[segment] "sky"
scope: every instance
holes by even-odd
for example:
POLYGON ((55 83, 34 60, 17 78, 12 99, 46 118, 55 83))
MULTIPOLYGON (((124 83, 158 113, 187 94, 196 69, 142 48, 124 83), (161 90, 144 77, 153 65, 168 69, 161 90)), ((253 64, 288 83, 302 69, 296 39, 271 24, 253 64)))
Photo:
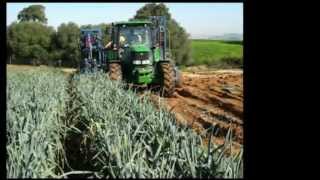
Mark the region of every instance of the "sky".
MULTIPOLYGON (((243 33, 243 3, 164 3, 169 8, 169 12, 178 23, 185 28, 188 33, 193 37, 204 35, 204 36, 221 35, 228 33, 243 33)), ((125 21, 134 16, 137 10, 147 3, 7 3, 7 25, 11 24, 13 21, 17 21, 17 14, 24 8, 34 4, 42 4, 45 8, 46 17, 48 18, 48 25, 52 26, 56 28, 62 23, 66 23, 71 21, 77 23, 78 25, 89 24, 109 23, 119 21, 125 21)))

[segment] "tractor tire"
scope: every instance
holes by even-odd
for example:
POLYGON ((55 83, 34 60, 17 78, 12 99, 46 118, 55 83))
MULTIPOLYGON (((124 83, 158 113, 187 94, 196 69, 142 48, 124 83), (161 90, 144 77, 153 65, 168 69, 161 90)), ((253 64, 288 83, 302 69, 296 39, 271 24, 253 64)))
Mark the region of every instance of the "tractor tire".
POLYGON ((109 76, 111 80, 117 80, 121 81, 122 79, 122 72, 121 65, 118 63, 110 63, 109 66, 109 76))
POLYGON ((183 81, 181 73, 178 69, 175 70, 176 72, 175 71, 176 75, 176 87, 180 88, 183 87, 183 81))
POLYGON ((175 74, 174 69, 172 65, 173 64, 167 63, 161 63, 160 66, 160 72, 162 76, 161 88, 161 92, 164 92, 164 96, 169 97, 171 97, 173 95, 175 88, 175 74))

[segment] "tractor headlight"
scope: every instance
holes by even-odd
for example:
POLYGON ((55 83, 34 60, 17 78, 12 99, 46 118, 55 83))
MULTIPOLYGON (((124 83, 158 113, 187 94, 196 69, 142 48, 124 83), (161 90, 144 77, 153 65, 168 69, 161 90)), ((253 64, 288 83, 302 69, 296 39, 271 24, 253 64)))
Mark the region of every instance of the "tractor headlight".
POLYGON ((135 60, 134 59, 133 64, 137 65, 144 64, 150 64, 150 60, 135 60))
POLYGON ((143 60, 142 59, 141 64, 150 64, 150 60, 143 60))
POLYGON ((133 64, 138 65, 142 64, 141 63, 141 60, 135 60, 134 59, 133 64))

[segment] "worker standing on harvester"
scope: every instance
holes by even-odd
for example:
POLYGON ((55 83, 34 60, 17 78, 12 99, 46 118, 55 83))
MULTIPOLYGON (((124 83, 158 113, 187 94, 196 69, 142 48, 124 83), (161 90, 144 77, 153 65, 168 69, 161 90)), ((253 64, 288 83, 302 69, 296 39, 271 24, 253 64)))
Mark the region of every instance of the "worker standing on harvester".
POLYGON ((120 41, 120 46, 122 46, 127 42, 127 38, 123 35, 125 34, 120 34, 119 43, 120 41))
MULTIPOLYGON (((120 46, 123 46, 125 44, 126 40, 125 36, 123 36, 125 35, 121 33, 120 36, 119 40, 120 44, 120 46)), ((106 49, 110 48, 113 42, 111 41, 108 43, 107 44, 105 47, 106 49)))

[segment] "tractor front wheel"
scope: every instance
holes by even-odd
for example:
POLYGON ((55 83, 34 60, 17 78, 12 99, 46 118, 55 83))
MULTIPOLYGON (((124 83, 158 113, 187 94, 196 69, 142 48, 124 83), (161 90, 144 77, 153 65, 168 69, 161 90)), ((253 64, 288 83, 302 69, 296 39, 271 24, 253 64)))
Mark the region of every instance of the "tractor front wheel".
POLYGON ((173 64, 167 63, 161 63, 160 66, 160 71, 162 75, 161 86, 161 91, 165 93, 163 94, 168 97, 172 96, 174 92, 175 84, 175 74, 174 69, 172 65, 173 64))
POLYGON ((111 80, 117 80, 121 81, 122 79, 122 73, 121 64, 117 63, 110 63, 109 66, 109 76, 111 80))

